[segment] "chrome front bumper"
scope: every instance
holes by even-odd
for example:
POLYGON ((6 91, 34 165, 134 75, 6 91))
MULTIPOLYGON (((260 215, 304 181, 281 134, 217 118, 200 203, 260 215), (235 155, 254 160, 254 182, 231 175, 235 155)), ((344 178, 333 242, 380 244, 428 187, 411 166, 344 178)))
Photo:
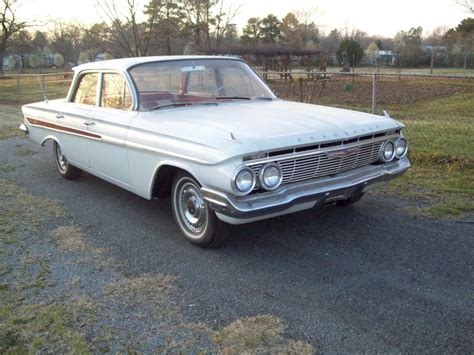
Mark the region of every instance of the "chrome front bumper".
POLYGON ((293 212, 304 209, 321 206, 329 202, 348 198, 358 192, 364 191, 374 184, 389 181, 401 175, 410 168, 410 161, 406 157, 388 164, 370 165, 332 176, 284 186, 275 191, 239 197, 206 188, 202 188, 203 197, 209 207, 217 213, 220 219, 233 224, 240 224, 293 212), (297 208, 301 204, 301 208, 297 208))

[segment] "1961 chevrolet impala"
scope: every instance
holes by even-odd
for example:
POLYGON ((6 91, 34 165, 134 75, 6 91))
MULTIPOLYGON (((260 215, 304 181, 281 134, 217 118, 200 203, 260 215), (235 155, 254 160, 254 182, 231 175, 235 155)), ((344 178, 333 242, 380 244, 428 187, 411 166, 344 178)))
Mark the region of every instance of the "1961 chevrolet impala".
POLYGON ((75 76, 66 99, 23 105, 24 123, 19 127, 35 141, 43 145, 52 140, 54 156, 59 174, 68 179, 77 179, 83 170, 148 199, 170 195, 173 213, 180 231, 189 241, 204 247, 216 244, 221 240, 226 224, 241 224, 321 206, 327 203, 348 204, 358 201, 371 185, 390 180, 404 173, 411 166, 407 158, 407 142, 401 131, 404 126, 387 115, 380 116, 340 109, 284 101, 277 98, 249 66, 239 59, 225 57, 179 56, 120 59, 86 64, 75 67, 75 76))

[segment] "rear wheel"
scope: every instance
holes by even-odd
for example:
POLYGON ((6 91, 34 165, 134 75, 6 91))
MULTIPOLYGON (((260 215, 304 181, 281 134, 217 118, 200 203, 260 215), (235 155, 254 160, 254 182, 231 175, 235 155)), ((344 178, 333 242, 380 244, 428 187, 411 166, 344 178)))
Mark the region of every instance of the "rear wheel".
POLYGON ((214 247, 220 245, 226 237, 228 226, 219 220, 214 212, 209 209, 202 197, 199 183, 190 175, 181 171, 175 176, 172 186, 171 200, 173 213, 176 222, 180 230, 187 240, 194 244, 203 247, 214 247))
POLYGON ((53 149, 54 156, 57 168, 60 174, 65 178, 71 180, 77 179, 82 174, 82 170, 74 166, 70 165, 67 159, 63 153, 60 146, 57 142, 54 142, 53 149))

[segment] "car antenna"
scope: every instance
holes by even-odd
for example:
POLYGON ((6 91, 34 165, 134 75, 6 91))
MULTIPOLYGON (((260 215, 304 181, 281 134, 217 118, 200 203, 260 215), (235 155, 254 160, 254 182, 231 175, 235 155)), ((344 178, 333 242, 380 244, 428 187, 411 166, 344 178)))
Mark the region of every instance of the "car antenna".
POLYGON ((48 103, 48 99, 45 92, 43 80, 42 82, 41 77, 38 73, 38 79, 40 86, 43 96, 43 99, 45 103, 48 103))

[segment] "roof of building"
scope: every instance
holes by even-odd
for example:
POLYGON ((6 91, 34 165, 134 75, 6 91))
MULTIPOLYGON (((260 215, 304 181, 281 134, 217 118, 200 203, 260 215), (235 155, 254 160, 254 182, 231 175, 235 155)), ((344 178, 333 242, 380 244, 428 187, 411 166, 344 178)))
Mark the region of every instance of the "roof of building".
POLYGON ((97 70, 127 70, 132 67, 141 64, 153 62, 166 61, 184 60, 201 59, 237 59, 232 57, 224 56, 206 56, 192 55, 190 56, 181 55, 177 56, 160 56, 138 57, 126 58, 109 60, 94 62, 86 63, 72 68, 76 71, 89 70, 99 69, 97 70))

